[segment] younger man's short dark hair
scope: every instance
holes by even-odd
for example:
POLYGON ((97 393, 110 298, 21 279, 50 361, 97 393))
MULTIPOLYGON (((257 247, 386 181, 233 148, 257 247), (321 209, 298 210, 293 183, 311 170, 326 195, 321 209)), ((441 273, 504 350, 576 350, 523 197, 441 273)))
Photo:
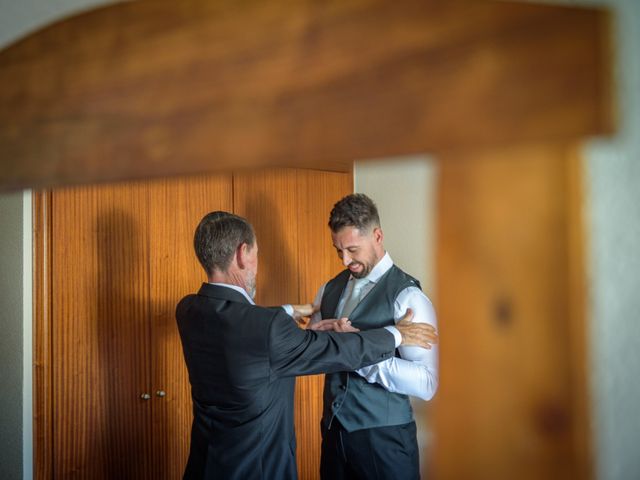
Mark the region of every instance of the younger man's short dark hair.
POLYGON ((331 211, 328 224, 332 232, 336 233, 343 228, 348 226, 357 228, 362 231, 367 231, 380 226, 379 214, 375 204, 366 194, 354 193, 346 196, 336 203, 331 211))

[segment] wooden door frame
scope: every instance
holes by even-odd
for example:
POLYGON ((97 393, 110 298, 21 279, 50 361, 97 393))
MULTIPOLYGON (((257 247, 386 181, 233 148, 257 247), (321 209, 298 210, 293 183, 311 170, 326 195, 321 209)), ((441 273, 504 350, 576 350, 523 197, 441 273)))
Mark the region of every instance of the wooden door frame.
POLYGON ((33 398, 34 478, 40 480, 51 479, 53 475, 53 411, 52 330, 52 304, 50 300, 52 292, 50 263, 51 255, 52 224, 50 220, 53 194, 49 191, 38 191, 33 193, 33 229, 34 233, 33 254, 34 259, 33 294, 33 344, 34 400, 33 398))

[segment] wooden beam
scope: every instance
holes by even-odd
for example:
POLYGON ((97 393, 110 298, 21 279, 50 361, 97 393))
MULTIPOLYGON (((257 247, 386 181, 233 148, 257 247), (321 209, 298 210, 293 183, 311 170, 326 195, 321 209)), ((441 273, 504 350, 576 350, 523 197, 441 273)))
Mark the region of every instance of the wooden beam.
POLYGON ((0 53, 0 190, 192 173, 270 164, 349 171, 353 159, 545 139, 574 138, 610 132, 606 14, 598 10, 474 0, 408 1, 345 0, 326 2, 254 1, 232 2, 143 0, 116 4, 63 20, 16 43, 0 53))

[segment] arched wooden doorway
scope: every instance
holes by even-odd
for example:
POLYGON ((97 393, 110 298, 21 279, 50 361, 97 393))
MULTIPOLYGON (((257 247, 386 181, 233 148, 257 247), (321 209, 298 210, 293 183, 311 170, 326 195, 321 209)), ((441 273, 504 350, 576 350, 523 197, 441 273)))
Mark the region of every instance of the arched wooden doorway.
MULTIPOLYGON (((436 455, 436 473, 461 477, 481 466, 507 477, 518 468, 543 457, 552 470, 563 458, 571 458, 570 471, 583 472, 589 455, 585 445, 586 407, 580 400, 586 392, 580 332, 580 263, 574 247, 580 245, 578 191, 570 188, 578 177, 572 162, 577 142, 590 135, 607 133, 611 127, 608 85, 606 14, 600 11, 488 1, 404 2, 345 1, 324 4, 176 2, 141 1, 114 5, 59 22, 0 52, 0 149, 3 167, 0 178, 3 188, 41 187, 220 171, 265 165, 294 166, 349 173, 352 159, 431 151, 442 161, 441 242, 444 246, 439 265, 440 312, 443 317, 443 377, 437 431, 442 433, 442 451, 436 455), (518 308, 527 308, 546 292, 538 289, 532 298, 518 299, 512 293, 521 275, 504 266, 516 264, 527 237, 539 235, 565 221, 567 226, 558 242, 564 246, 544 246, 536 255, 552 254, 560 273, 543 272, 535 285, 546 285, 551 275, 559 278, 558 298, 544 307, 570 322, 559 330, 558 350, 576 344, 548 389, 551 395, 526 408, 523 417, 535 417, 543 436, 517 450, 523 457, 501 464, 494 451, 519 440, 519 431, 488 430, 498 441, 474 448, 497 418, 488 406, 485 418, 456 423, 470 384, 465 353, 481 368, 484 354, 456 337, 465 335, 474 306, 489 305, 488 324, 498 318, 496 330, 479 322, 475 332, 501 354, 489 360, 494 366, 518 353, 516 337, 528 334, 508 326, 518 308), (508 195, 502 188, 518 175, 531 179, 531 194, 557 199, 539 213, 520 245, 502 245, 478 225, 493 225, 502 239, 511 214, 500 209, 511 204, 515 215, 530 207, 527 195, 514 203, 519 187, 508 195), (482 298, 475 298, 479 284, 499 279, 482 298), (468 425, 472 426, 465 452, 456 449, 468 425), (471 268, 466 290, 460 288, 464 266, 471 268), (512 246, 514 258, 504 254, 505 265, 493 261, 512 246), (463 297, 469 310, 460 310, 461 300, 452 291, 463 297), (576 412, 568 418, 567 405, 576 412), (556 386, 569 382, 567 391, 556 386)), ((523 408, 510 393, 489 403, 504 402, 506 413, 523 408)), ((524 368, 505 375, 502 385, 515 375, 533 372, 524 368)), ((535 335, 544 340, 555 334, 545 327, 535 335)))

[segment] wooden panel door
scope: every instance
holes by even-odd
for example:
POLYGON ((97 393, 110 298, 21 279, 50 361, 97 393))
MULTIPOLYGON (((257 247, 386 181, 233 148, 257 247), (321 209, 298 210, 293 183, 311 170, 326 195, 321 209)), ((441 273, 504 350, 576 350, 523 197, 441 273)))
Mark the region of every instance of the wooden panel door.
POLYGON ((53 401, 53 478, 144 478, 150 470, 151 401, 139 397, 150 389, 149 308, 149 277, 146 223, 147 207, 147 191, 143 186, 131 184, 78 188, 55 191, 52 196, 52 281, 51 286, 52 320, 51 324, 53 401))
MULTIPOLYGON (((299 289, 301 302, 312 302, 320 286, 341 271, 343 267, 332 244, 328 222, 330 212, 336 202, 353 191, 353 180, 351 174, 306 170, 298 170, 297 179, 299 206, 298 234, 299 238, 299 289)), ((319 477, 321 440, 320 421, 322 414, 324 375, 298 377, 296 384, 296 394, 294 411, 298 441, 297 460, 301 480, 312 480, 319 477)))
POLYGON ((153 351, 152 373, 153 419, 154 471, 147 478, 181 479, 189 452, 192 415, 192 405, 189 381, 175 318, 175 307, 179 300, 187 294, 197 292, 206 276, 195 255, 193 247, 193 237, 196 226, 205 214, 215 210, 232 211, 231 175, 219 175, 154 181, 149 183, 149 228, 151 339, 153 351))
MULTIPOLYGON (((193 253, 192 238, 196 225, 205 214, 214 210, 231 210, 250 219, 257 231, 260 253, 257 303, 274 305, 312 300, 318 287, 341 268, 333 250, 326 221, 332 205, 351 190, 351 174, 281 169, 235 175, 221 175, 61 190, 52 192, 51 237, 53 241, 51 260, 52 278, 52 361, 54 476, 90 478, 181 478, 188 453, 191 418, 190 390, 175 320, 175 306, 181 297, 198 289, 205 276, 193 253), (139 397, 144 393, 151 396, 146 401, 139 397)), ((319 466, 322 376, 313 376, 299 381, 296 397, 296 427, 301 448, 297 451, 301 479, 318 478, 319 466)))
POLYGON ((580 250, 575 195, 571 156, 573 149, 563 145, 535 145, 447 156, 440 163, 440 179, 438 257, 438 308, 441 344, 441 384, 436 403, 435 474, 440 479, 498 479, 583 478, 587 475, 582 436, 585 423, 583 401, 586 391, 578 365, 584 364, 584 358, 576 359, 572 346, 583 343, 579 311, 571 307, 576 291, 572 277, 576 267, 575 251, 580 250))

